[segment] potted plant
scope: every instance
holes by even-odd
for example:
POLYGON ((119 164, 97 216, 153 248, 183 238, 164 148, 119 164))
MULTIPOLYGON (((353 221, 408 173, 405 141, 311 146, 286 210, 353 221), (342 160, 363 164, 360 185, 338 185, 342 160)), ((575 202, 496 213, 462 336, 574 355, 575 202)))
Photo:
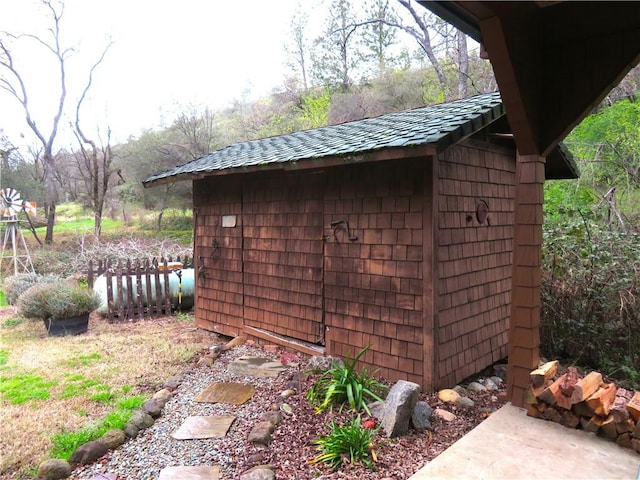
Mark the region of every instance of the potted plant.
POLYGON ((94 291, 85 286, 66 280, 61 280, 49 283, 36 284, 24 292, 18 299, 18 308, 21 315, 28 318, 39 318, 43 320, 49 334, 54 336, 73 335, 84 333, 88 330, 89 314, 100 305, 100 299, 94 291))

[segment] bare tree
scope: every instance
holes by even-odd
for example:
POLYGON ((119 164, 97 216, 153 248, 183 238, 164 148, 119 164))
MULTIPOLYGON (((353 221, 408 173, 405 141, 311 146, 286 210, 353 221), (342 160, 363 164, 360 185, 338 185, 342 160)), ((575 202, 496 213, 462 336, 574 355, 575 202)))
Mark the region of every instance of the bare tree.
POLYGON ((458 68, 458 95, 460 98, 464 98, 468 96, 469 66, 469 58, 467 44, 467 37, 462 31, 456 30, 458 68))
POLYGON ((298 3, 295 11, 290 23, 290 33, 288 41, 285 45, 285 51, 288 57, 288 66, 301 75, 304 92, 309 89, 308 74, 308 60, 310 47, 306 33, 308 30, 308 16, 302 12, 300 3, 298 3))
POLYGON ((80 116, 81 107, 93 82, 93 76, 96 69, 102 62, 112 44, 109 43, 96 63, 90 69, 88 81, 77 103, 74 130, 80 149, 81 161, 78 166, 86 186, 90 205, 94 213, 94 234, 97 239, 101 233, 102 219, 106 195, 110 185, 110 180, 115 171, 112 166, 114 157, 110 142, 111 131, 108 127, 106 142, 98 146, 95 140, 89 137, 81 127, 80 116))
POLYGON ((24 111, 26 123, 38 139, 43 148, 42 163, 44 168, 43 175, 46 193, 45 208, 47 220, 47 229, 44 242, 52 243, 57 195, 53 181, 53 172, 55 168, 55 157, 53 153, 53 148, 58 132, 59 123, 62 116, 67 95, 66 80, 66 59, 74 49, 62 47, 60 41, 60 24, 64 11, 64 5, 54 6, 51 0, 43 0, 43 4, 47 9, 53 24, 49 31, 51 38, 43 39, 35 35, 29 34, 15 35, 5 32, 0 37, 0 87, 7 92, 20 103, 24 111), (23 76, 16 66, 9 43, 23 38, 35 41, 47 50, 55 57, 58 67, 59 89, 51 89, 52 95, 57 97, 57 107, 53 116, 51 127, 47 132, 40 128, 33 118, 29 102, 29 97, 23 76))
POLYGON ((182 158, 183 161, 192 160, 205 155, 213 150, 216 146, 218 137, 215 112, 206 106, 202 111, 192 106, 186 110, 179 114, 172 127, 179 135, 177 142, 170 145, 183 153, 186 158, 182 158))
POLYGON ((392 21, 385 20, 386 24, 403 30, 414 38, 424 53, 435 70, 438 80, 446 98, 450 98, 450 90, 443 66, 437 56, 433 45, 432 44, 430 23, 428 19, 435 19, 435 16, 430 17, 426 13, 424 17, 417 12, 411 0, 397 0, 398 3, 404 7, 411 16, 415 23, 415 27, 392 21))

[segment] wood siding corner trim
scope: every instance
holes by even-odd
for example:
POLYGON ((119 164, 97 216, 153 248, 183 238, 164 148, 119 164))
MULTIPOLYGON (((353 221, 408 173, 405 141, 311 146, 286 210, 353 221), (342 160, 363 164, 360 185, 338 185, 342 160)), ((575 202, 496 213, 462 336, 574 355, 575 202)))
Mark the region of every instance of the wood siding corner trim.
POLYGON ((424 281, 423 292, 423 359, 424 363, 423 372, 423 390, 430 391, 436 388, 437 379, 435 378, 438 361, 437 335, 438 327, 438 311, 434 289, 434 284, 437 278, 438 250, 437 230, 434 226, 434 219, 437 219, 438 197, 436 185, 437 157, 433 155, 425 168, 424 183, 423 226, 424 230, 423 253, 423 277, 424 281))

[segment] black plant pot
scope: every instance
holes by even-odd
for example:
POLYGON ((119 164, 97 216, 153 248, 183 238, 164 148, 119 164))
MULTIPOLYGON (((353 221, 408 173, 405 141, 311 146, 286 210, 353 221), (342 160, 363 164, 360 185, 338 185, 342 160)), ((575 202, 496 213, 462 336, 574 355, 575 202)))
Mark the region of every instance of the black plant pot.
POLYGON ((78 316, 65 318, 59 318, 55 319, 51 318, 44 320, 45 325, 50 336, 55 336, 78 335, 87 332, 88 328, 89 312, 78 316))

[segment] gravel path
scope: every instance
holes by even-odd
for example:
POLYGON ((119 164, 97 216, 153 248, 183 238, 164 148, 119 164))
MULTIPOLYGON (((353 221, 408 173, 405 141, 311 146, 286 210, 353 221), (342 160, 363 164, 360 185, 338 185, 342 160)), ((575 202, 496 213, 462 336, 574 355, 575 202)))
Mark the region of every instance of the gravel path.
MULTIPOLYGON (((318 415, 301 393, 286 399, 293 413, 285 416, 272 435, 272 442, 266 450, 261 450, 247 441, 248 434, 263 414, 271 410, 281 393, 291 386, 295 371, 286 372, 275 378, 261 378, 234 375, 227 372, 227 365, 237 357, 246 355, 278 359, 279 357, 254 346, 240 345, 222 354, 212 366, 195 366, 184 372, 184 381, 166 405, 162 415, 153 426, 91 465, 76 468, 70 478, 77 480, 83 479, 112 478, 105 474, 117 474, 117 480, 155 480, 165 466, 218 465, 223 479, 238 479, 243 472, 258 464, 271 464, 275 466, 277 479, 320 480, 346 479, 371 480, 405 480, 483 420, 505 402, 504 391, 487 393, 470 393, 469 397, 476 403, 473 408, 461 408, 440 402, 435 394, 421 394, 419 399, 428 402, 433 408, 444 408, 456 414, 456 419, 450 423, 434 417, 432 432, 413 432, 395 439, 379 438, 375 445, 379 460, 374 471, 360 465, 345 465, 335 472, 322 465, 310 465, 309 461, 318 454, 311 442, 319 436, 327 434, 331 420, 341 424, 352 417, 351 412, 328 412, 318 415), (189 415, 230 415, 237 416, 226 436, 221 439, 191 440, 174 440, 171 435, 189 415), (254 397, 243 405, 196 403, 193 398, 212 383, 230 381, 251 384, 257 389, 254 397)), ((299 391, 305 392, 313 385, 314 378, 302 375, 299 391)))
POLYGON ((203 366, 194 367, 184 373, 184 380, 173 396, 167 403, 160 418, 149 428, 140 432, 136 438, 128 441, 116 450, 111 452, 92 465, 76 468, 71 475, 70 479, 90 479, 98 474, 115 473, 119 479, 155 480, 164 467, 180 465, 190 466, 203 465, 219 465, 223 478, 238 478, 240 472, 246 470, 246 464, 251 455, 258 453, 257 449, 246 441, 249 431, 263 413, 267 411, 286 387, 284 374, 276 379, 239 376, 227 373, 227 365, 236 358, 245 355, 268 357, 263 350, 243 345, 222 354, 216 361, 213 367, 203 366), (171 435, 189 415, 230 415, 237 417, 224 439, 174 440, 171 435), (257 389, 253 399, 242 405, 198 403, 194 401, 195 396, 212 383, 230 381, 251 384, 257 389))

